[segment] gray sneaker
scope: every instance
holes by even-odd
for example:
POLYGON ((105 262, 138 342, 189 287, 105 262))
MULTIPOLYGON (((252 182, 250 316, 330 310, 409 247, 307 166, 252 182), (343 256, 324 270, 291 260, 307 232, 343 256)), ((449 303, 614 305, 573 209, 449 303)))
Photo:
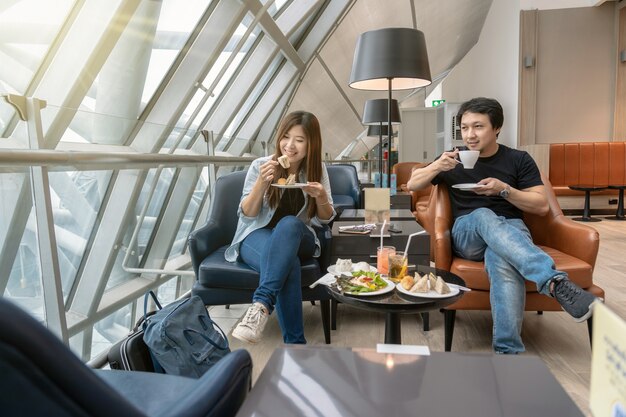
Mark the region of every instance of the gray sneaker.
POLYGON ((260 341, 262 332, 267 322, 269 315, 264 305, 259 302, 255 302, 247 311, 240 323, 236 326, 232 333, 232 336, 242 341, 254 344, 260 341))
POLYGON ((560 304, 563 310, 570 314, 576 322, 581 322, 587 320, 592 314, 591 306, 597 299, 594 295, 584 290, 567 278, 563 277, 554 279, 554 284, 553 295, 560 304))

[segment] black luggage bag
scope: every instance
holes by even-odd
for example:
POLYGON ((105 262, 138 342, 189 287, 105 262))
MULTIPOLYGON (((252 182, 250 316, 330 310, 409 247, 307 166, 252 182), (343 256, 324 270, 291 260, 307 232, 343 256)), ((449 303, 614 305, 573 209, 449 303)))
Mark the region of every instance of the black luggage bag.
MULTIPOLYGON (((144 316, 137 323, 128 336, 111 347, 108 353, 108 362, 111 369, 136 371, 155 372, 155 370, 149 349, 143 339, 144 332, 143 328, 144 316)), ((152 311, 149 315, 154 314, 152 311)))

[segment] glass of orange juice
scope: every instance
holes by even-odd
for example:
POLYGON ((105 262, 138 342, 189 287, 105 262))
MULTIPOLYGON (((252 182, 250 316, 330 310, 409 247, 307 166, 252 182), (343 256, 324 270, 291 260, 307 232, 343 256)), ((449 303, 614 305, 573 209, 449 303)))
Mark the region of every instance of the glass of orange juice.
POLYGON ((392 246, 382 246, 377 248, 377 265, 378 273, 386 275, 389 270, 389 254, 395 254, 396 249, 392 246))

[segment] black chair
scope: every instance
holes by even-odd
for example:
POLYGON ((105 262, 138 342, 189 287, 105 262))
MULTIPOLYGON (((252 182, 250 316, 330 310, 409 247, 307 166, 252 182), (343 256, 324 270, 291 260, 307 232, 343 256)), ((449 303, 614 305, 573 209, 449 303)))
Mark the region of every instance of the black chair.
POLYGON ((8 300, 0 298, 0 414, 4 416, 125 416, 234 416, 243 402, 250 388, 252 365, 249 353, 244 350, 234 351, 225 357, 199 379, 153 373, 112 370, 96 370, 89 368, 54 335, 27 313, 8 300))
POLYGON ((357 171, 354 165, 346 164, 335 164, 327 166, 331 189, 334 207, 338 214, 345 209, 359 209, 361 202, 360 186, 357 171))
MULTIPOLYGON (((251 303, 253 294, 259 284, 259 274, 246 264, 239 261, 232 263, 225 260, 224 253, 232 241, 238 221, 237 212, 247 171, 239 171, 222 176, 216 181, 211 210, 206 224, 190 234, 188 239, 190 256, 197 279, 192 288, 192 294, 200 296, 206 305, 226 305, 251 303)), ((308 260, 302 263, 301 283, 303 301, 311 301, 320 300, 323 329, 326 343, 330 344, 330 296, 321 284, 312 289, 308 286, 318 280, 326 270, 329 260, 329 253, 331 233, 328 226, 316 231, 322 247, 321 258, 308 260)))

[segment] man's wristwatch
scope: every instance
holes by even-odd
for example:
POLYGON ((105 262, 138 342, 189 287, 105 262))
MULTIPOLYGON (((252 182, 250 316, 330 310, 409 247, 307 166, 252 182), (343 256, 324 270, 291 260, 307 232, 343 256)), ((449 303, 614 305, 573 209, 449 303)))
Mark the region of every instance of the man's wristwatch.
POLYGON ((509 197, 510 191, 510 186, 507 184, 504 189, 499 192, 499 196, 505 199, 506 199, 509 197))

